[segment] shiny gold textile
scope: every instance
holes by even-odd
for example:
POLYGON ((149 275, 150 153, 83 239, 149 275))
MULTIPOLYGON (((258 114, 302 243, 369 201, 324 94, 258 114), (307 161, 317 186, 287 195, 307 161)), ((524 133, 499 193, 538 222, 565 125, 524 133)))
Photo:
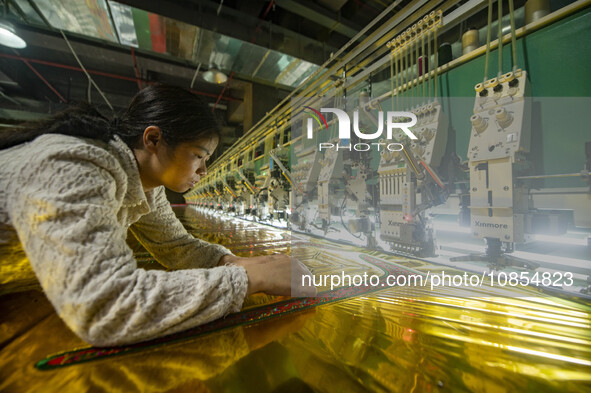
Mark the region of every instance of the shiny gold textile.
MULTIPOLYGON (((95 391, 124 392, 356 392, 379 391, 404 392, 585 392, 591 390, 591 305, 552 297, 513 297, 515 289, 507 290, 504 297, 486 297, 476 290, 468 297, 431 296, 416 289, 389 288, 367 296, 360 296, 317 307, 313 310, 295 312, 254 324, 234 327, 195 338, 131 354, 45 371, 35 369, 35 363, 53 353, 87 346, 64 325, 41 293, 32 291, 7 295, 0 298, 1 326, 0 390, 10 392, 91 392, 95 391)), ((241 255, 257 255, 288 251, 291 239, 285 231, 246 222, 204 215, 188 207, 176 209, 186 226, 196 235, 226 245, 241 255)), ((360 249, 313 240, 299 257, 317 272, 366 271, 355 266, 360 249)), ((371 256, 420 271, 439 269, 424 262, 372 252, 371 256)), ((269 296, 256 295, 247 300, 246 309, 278 299, 269 296)), ((142 268, 160 268, 135 244, 142 268)))

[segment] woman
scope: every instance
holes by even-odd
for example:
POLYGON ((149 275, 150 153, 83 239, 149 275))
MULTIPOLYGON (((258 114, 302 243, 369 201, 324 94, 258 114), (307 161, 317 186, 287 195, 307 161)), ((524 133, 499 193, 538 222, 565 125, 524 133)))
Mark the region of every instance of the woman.
MULTIPOLYGON (((309 272, 302 264, 284 255, 244 258, 235 257, 228 249, 193 238, 178 221, 165 197, 164 186, 178 192, 188 191, 206 172, 206 163, 217 146, 219 139, 216 123, 208 107, 192 94, 180 88, 158 85, 147 87, 138 93, 120 119, 110 122, 92 108, 76 108, 61 113, 48 120, 20 131, 4 132, 0 139, 0 236, 3 244, 18 239, 43 290, 64 322, 81 338, 94 345, 114 345, 132 343, 180 331, 213 320, 240 309, 246 294, 262 291, 270 294, 290 295, 291 280, 309 272), (125 240, 128 228, 159 262, 174 271, 145 270, 137 268, 136 262, 125 240)), ((315 288, 308 288, 298 294, 315 295, 315 288)))

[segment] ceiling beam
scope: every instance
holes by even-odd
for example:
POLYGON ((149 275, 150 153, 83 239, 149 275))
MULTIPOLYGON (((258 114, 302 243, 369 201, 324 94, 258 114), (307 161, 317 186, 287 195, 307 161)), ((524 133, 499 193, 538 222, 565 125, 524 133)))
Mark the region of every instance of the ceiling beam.
POLYGON ((311 21, 328 29, 339 33, 349 38, 353 38, 361 28, 355 29, 348 23, 344 21, 339 17, 338 20, 327 14, 330 14, 312 3, 307 1, 279 0, 274 0, 276 5, 288 11, 311 21))

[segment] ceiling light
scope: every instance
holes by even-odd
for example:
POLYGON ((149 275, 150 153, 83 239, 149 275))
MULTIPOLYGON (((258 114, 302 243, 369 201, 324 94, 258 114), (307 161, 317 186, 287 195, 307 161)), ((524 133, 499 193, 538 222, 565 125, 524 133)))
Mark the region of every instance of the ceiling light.
POLYGON ((222 84, 226 82, 228 78, 225 74, 220 71, 216 69, 211 69, 203 73, 203 79, 208 82, 211 83, 222 84))
POLYGON ((15 31, 13 27, 10 23, 2 21, 0 24, 0 44, 9 47, 17 49, 21 49, 27 46, 25 41, 15 33, 15 31))

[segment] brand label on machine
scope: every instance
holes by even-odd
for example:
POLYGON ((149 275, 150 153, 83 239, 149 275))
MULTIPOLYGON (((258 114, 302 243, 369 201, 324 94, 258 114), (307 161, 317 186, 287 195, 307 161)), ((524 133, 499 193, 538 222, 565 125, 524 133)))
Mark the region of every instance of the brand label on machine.
POLYGON ((506 224, 488 223, 484 223, 479 221, 475 221, 474 224, 475 227, 489 228, 502 229, 508 229, 508 225, 506 224))

